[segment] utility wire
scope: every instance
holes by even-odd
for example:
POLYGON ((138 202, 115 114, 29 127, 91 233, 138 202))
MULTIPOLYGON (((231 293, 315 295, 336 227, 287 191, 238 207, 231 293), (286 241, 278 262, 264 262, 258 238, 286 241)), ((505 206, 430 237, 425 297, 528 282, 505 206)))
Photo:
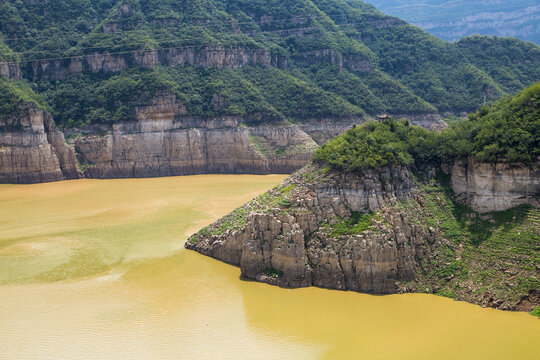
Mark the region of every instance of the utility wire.
MULTIPOLYGON (((315 15, 314 16, 302 17, 298 16, 285 19, 281 19, 265 20, 264 22, 260 23, 254 20, 250 21, 240 22, 233 20, 226 20, 222 21, 215 19, 211 22, 191 23, 187 25, 194 26, 218 26, 230 24, 233 25, 252 25, 263 26, 269 23, 284 22, 288 21, 301 20, 307 21, 310 19, 316 19, 322 17, 319 15, 315 15)), ((110 35, 114 34, 144 32, 148 31, 151 32, 157 30, 179 29, 179 26, 168 26, 166 27, 161 27, 154 29, 143 29, 123 30, 119 30, 112 32, 92 32, 85 34, 81 34, 69 32, 57 32, 52 35, 54 35, 71 33, 71 36, 84 36, 101 34, 104 35, 110 35)), ((36 40, 49 38, 47 36, 41 36, 39 37, 9 38, 3 39, 1 40, 5 42, 28 40, 36 40)), ((67 35, 66 38, 70 38, 67 35)))
MULTIPOLYGON (((232 25, 251 25, 264 26, 269 23, 285 22, 289 21, 300 20, 307 21, 311 19, 327 19, 333 22, 331 23, 338 26, 357 24, 359 23, 334 23, 335 18, 327 17, 318 14, 312 15, 307 14, 306 16, 297 16, 285 19, 276 19, 261 21, 259 19, 259 22, 255 20, 240 22, 233 20, 227 20, 221 21, 217 19, 214 19, 210 22, 204 22, 197 24, 188 24, 192 26, 202 26, 200 25, 215 27, 223 25, 228 23, 232 25)), ((83 34, 68 32, 57 32, 52 35, 66 34, 70 33, 72 35, 63 37, 69 39, 70 37, 96 35, 111 35, 127 33, 148 32, 154 32, 160 30, 179 29, 179 26, 169 26, 153 29, 143 29, 123 30, 119 30, 112 32, 92 32, 83 34)), ((5 42, 29 40, 37 40, 50 38, 48 36, 40 36, 36 37, 12 38, 0 39, 5 42)), ((337 18, 350 19, 345 15, 335 17, 337 18)), ((388 25, 384 27, 402 26, 404 24, 399 24, 397 25, 388 25)))
MULTIPOLYGON (((39 50, 31 50, 20 52, 0 53, 0 56, 13 56, 27 54, 37 54, 45 52, 60 51, 67 51, 72 49, 77 50, 104 49, 112 49, 118 47, 141 45, 151 45, 152 40, 156 44, 160 44, 169 42, 190 40, 192 39, 181 39, 177 37, 169 39, 151 39, 147 42, 130 43, 126 44, 108 45, 88 47, 78 48, 76 46, 68 48, 39 50)), ((258 35, 263 35, 267 33, 282 33, 298 31, 316 30, 321 33, 322 28, 312 27, 305 27, 301 28, 284 29, 268 30, 255 30, 247 32, 242 32, 236 35, 245 35, 249 36, 258 35)), ((39 58, 20 61, 20 63, 43 60, 54 60, 61 59, 57 57, 55 58, 39 58)), ((362 23, 345 23, 341 24, 334 24, 340 28, 343 26, 366 25, 362 23)), ((87 56, 89 54, 80 54, 82 55, 77 55, 61 57, 62 59, 87 56)), ((386 25, 383 27, 398 27, 403 25, 401 24, 396 24, 392 25, 386 25)), ((213 44, 202 44, 200 45, 189 46, 191 47, 208 46, 213 44)), ((373 26, 368 27, 363 26, 363 29, 372 28, 377 28, 379 27, 373 26)), ((152 49, 152 51, 163 50, 164 48, 159 49, 152 49)), ((144 51, 140 49, 133 52, 144 51)), ((13 61, 9 63, 15 63, 18 61, 13 61)), ((342 29, 334 29, 338 31, 342 29)))

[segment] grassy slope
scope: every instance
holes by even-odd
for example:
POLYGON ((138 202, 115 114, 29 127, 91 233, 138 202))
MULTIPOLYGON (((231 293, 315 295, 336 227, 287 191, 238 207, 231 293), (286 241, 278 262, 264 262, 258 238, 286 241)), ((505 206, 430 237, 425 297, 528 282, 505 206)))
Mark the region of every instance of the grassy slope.
POLYGON ((13 80, 0 76, 0 119, 5 118, 11 115, 19 109, 19 105, 23 103, 32 103, 43 109, 48 109, 42 97, 35 93, 25 82, 13 80))
POLYGON ((412 200, 396 205, 408 214, 411 223, 418 223, 425 227, 440 228, 443 240, 436 243, 435 251, 426 258, 416 273, 414 281, 401 285, 409 291, 433 293, 475 303, 482 303, 485 294, 492 294, 495 300, 507 304, 515 304, 531 290, 540 290, 540 281, 537 267, 540 262, 540 209, 531 207, 521 207, 480 216, 469 208, 458 203, 454 198, 451 190, 440 181, 431 181, 431 183, 421 182, 417 197, 422 201, 412 200))

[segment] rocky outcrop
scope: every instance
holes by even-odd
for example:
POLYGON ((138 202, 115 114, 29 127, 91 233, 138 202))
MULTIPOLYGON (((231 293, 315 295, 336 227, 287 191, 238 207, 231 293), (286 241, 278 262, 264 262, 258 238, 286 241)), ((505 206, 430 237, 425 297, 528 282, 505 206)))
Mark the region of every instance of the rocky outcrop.
POLYGON ((406 215, 387 206, 408 198, 414 186, 408 170, 399 166, 378 171, 366 171, 360 175, 352 174, 340 175, 334 173, 312 183, 304 181, 304 176, 310 176, 312 168, 304 169, 288 179, 280 188, 271 191, 269 199, 278 199, 273 203, 263 196, 236 212, 247 215, 245 220, 236 220, 241 226, 229 226, 235 219, 235 213, 194 236, 186 243, 186 247, 240 267, 244 277, 287 287, 316 286, 328 288, 376 293, 395 293, 398 289, 398 282, 412 280, 416 265, 415 259, 425 255, 426 239, 433 239, 433 235, 418 226, 408 226, 406 215), (362 233, 346 236, 334 235, 335 225, 355 212, 364 213, 372 211, 385 213, 383 217, 375 221, 375 225, 362 233))
POLYGON ((4 119, 0 119, 0 183, 31 183, 55 181, 66 179, 79 178, 74 150, 65 143, 63 134, 57 130, 49 114, 38 108, 35 104, 27 103, 20 105, 16 113, 4 119))
POLYGON ((69 141, 73 144, 87 177, 100 178, 151 177, 210 173, 248 173, 253 174, 290 173, 306 164, 310 159, 317 145, 310 137, 295 126, 287 126, 243 127, 238 125, 242 119, 233 117, 224 117, 204 120, 192 118, 144 121, 133 123, 116 124, 110 128, 104 129, 95 128, 73 136, 69 141))
MULTIPOLYGON (((241 117, 225 116, 210 118, 193 117, 187 116, 185 106, 172 94, 163 94, 148 105, 135 107, 135 121, 65 130, 69 142, 75 149, 85 175, 92 178, 115 178, 169 176, 208 173, 248 173, 252 174, 291 173, 307 164, 318 145, 312 136, 297 125, 274 125, 248 126, 243 123, 245 119, 241 117)), ((311 125, 308 130, 318 129, 320 133, 324 133, 335 136, 349 128, 351 123, 331 125, 311 125)), ((321 135, 315 137, 322 142, 329 137, 321 135)))
POLYGON ((130 52, 126 52, 119 54, 95 53, 54 60, 38 60, 31 62, 30 69, 31 77, 35 79, 41 79, 60 80, 83 73, 118 72, 132 66, 153 67, 157 65, 174 66, 180 65, 204 67, 215 67, 219 68, 228 67, 236 68, 248 65, 258 65, 279 67, 286 66, 287 60, 278 57, 261 48, 241 46, 232 46, 228 47, 214 45, 210 46, 168 48, 159 50, 145 50, 130 52))
POLYGON ((446 166, 446 171, 450 173, 452 188, 459 199, 476 211, 481 213, 505 210, 524 204, 539 205, 540 196, 540 162, 527 166, 522 164, 502 163, 480 163, 471 158, 465 162, 457 162, 452 166, 446 166))
POLYGON ((359 54, 355 54, 343 55, 335 50, 330 48, 326 49, 322 49, 306 51, 296 55, 296 59, 312 64, 325 63, 331 64, 337 66, 340 70, 344 68, 351 70, 357 70, 363 72, 368 72, 373 70, 373 65, 370 60, 370 59, 363 55, 359 54))
POLYGON ((83 176, 91 178, 118 178, 167 176, 209 173, 248 173, 252 174, 291 173, 307 164, 318 145, 352 127, 352 121, 329 125, 322 122, 306 125, 281 125, 245 126, 246 118, 234 116, 207 118, 186 116, 186 107, 173 94, 163 93, 152 100, 146 105, 134 106, 134 121, 104 125, 91 125, 76 129, 65 129, 63 134, 56 129, 50 115, 32 106, 26 112, 22 111, 6 120, 0 127, 2 163, 0 183, 27 183, 53 181, 83 176), (77 162, 81 171, 77 171, 77 162))
POLYGON ((381 294, 412 292, 433 293, 504 310, 530 311, 539 305, 537 251, 531 245, 540 235, 540 212, 537 207, 512 209, 513 223, 508 222, 508 214, 496 214, 487 218, 457 204, 445 187, 435 179, 436 169, 415 170, 414 180, 408 168, 396 166, 347 173, 330 170, 321 164, 307 166, 287 179, 282 184, 239 208, 190 237, 185 244, 186 248, 240 267, 242 277, 285 287, 316 286, 326 288, 381 294))
POLYGON ((0 62, 0 76, 4 76, 8 78, 15 79, 21 79, 21 75, 20 68, 19 64, 15 62, 1 61, 0 62))
MULTIPOLYGON (((206 46, 199 46, 177 47, 153 50, 127 51, 119 53, 94 53, 52 60, 40 60, 32 61, 27 69, 33 79, 63 80, 71 76, 79 75, 83 73, 118 72, 133 66, 152 67, 159 65, 170 66, 184 65, 188 66, 224 68, 238 68, 248 65, 261 65, 267 67, 288 68, 291 62, 289 58, 273 54, 261 48, 245 46, 232 46, 208 45, 206 46)), ((312 63, 329 63, 342 68, 367 72, 373 70, 373 65, 369 59, 362 55, 349 55, 343 56, 331 48, 306 52, 299 55, 296 60, 312 63)), ((7 71, 8 63, 0 63, 0 71, 7 71), (7 68, 2 70, 2 66, 7 68)), ((18 64, 12 64, 11 72, 15 70, 13 66, 18 64)))

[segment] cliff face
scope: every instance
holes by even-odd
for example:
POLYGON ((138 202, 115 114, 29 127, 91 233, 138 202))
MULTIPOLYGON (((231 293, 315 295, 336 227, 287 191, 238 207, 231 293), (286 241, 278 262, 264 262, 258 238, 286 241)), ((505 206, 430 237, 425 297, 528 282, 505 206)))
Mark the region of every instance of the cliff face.
POLYGON ((50 115, 32 104, 24 104, 19 107, 18 113, 0 121, 0 183, 30 183, 54 181, 79 178, 74 150, 65 143, 63 134, 56 129, 50 115))
POLYGON ((90 126, 85 128, 65 130, 69 143, 73 145, 86 176, 93 178, 117 178, 166 176, 208 173, 249 173, 253 174, 290 173, 307 164, 318 145, 309 133, 313 133, 315 138, 321 141, 345 131, 352 124, 339 124, 330 126, 315 124, 307 126, 305 131, 298 125, 284 125, 249 127, 242 124, 243 118, 231 116, 211 118, 187 117, 184 105, 173 95, 164 95, 154 99, 150 105, 136 107, 135 111, 136 121, 116 124, 109 126, 90 126))
POLYGON ((398 211, 389 211, 377 221, 377 227, 362 234, 335 238, 332 229, 352 212, 377 212, 391 204, 409 197, 414 186, 407 169, 397 167, 378 172, 367 171, 360 177, 353 175, 333 175, 312 184, 304 182, 301 178, 310 171, 303 170, 287 180, 281 187, 272 191, 269 198, 279 199, 274 203, 262 196, 239 211, 250 213, 239 228, 224 229, 232 220, 228 218, 193 237, 186 243, 186 247, 240 267, 244 277, 287 287, 314 286, 337 289, 379 293, 392 293, 398 290, 397 282, 412 280, 415 268, 415 259, 424 255, 425 239, 431 236, 420 227, 406 227, 407 218, 398 211), (389 221, 392 226, 384 226, 383 221, 389 221), (213 232, 217 235, 204 235, 213 232))
POLYGON ((288 63, 286 59, 282 59, 275 55, 271 55, 268 51, 259 48, 236 46, 205 46, 203 47, 172 48, 160 50, 143 50, 139 52, 123 54, 104 54, 98 53, 56 60, 38 60, 31 63, 30 70, 32 78, 39 79, 61 80, 71 76, 87 73, 110 72, 118 72, 133 66, 152 67, 157 65, 174 66, 180 65, 206 67, 215 67, 220 68, 227 67, 236 68, 248 65, 257 65, 280 67, 286 67, 288 63))
MULTIPOLYGON (((188 66, 224 68, 238 68, 248 65, 260 65, 268 67, 289 68, 292 60, 288 57, 278 56, 260 48, 245 46, 222 46, 214 45, 210 46, 168 48, 159 50, 142 50, 138 52, 122 54, 108 54, 96 53, 83 56, 76 56, 55 60, 37 60, 32 62, 29 69, 32 78, 37 79, 63 80, 70 76, 78 75, 83 73, 118 72, 133 66, 152 67, 159 65, 170 66, 184 65, 188 66)), ((323 49, 303 52, 297 55, 294 59, 312 64, 326 63, 338 66, 341 69, 357 70, 363 72, 373 71, 373 65, 369 59, 360 55, 352 55, 342 56, 332 49, 323 49)), ((8 67, 8 63, 0 63, 0 70, 8 67)))
POLYGON ((411 292, 434 293, 487 306, 510 310, 529 311, 540 304, 538 276, 540 270, 535 262, 538 252, 532 244, 540 239, 540 213, 537 208, 520 208, 483 219, 470 210, 458 206, 445 188, 433 179, 433 169, 420 176, 424 180, 414 180, 407 168, 397 166, 352 173, 339 173, 311 164, 291 176, 283 183, 190 237, 184 247, 240 267, 243 277, 285 287, 313 286, 380 294, 411 292), (517 219, 509 226, 508 217, 517 219))
POLYGON ((291 173, 307 164, 318 145, 348 129, 353 123, 327 125, 323 122, 301 125, 274 125, 251 127, 243 125, 244 118, 231 116, 204 118, 186 116, 186 107, 172 94, 163 94, 152 100, 149 105, 135 107, 135 121, 107 125, 92 125, 77 129, 64 129, 69 146, 64 139, 64 134, 57 130, 50 115, 34 106, 20 109, 17 113, 0 123, 0 183, 29 183, 55 181, 83 176, 91 178, 118 178, 167 176, 209 173, 248 173, 252 174, 291 173), (78 161, 82 171, 76 170, 78 161))
MULTIPOLYGON (((151 105, 135 107, 135 121, 105 125, 88 126, 80 129, 65 129, 68 141, 75 149, 79 161, 83 167, 85 176, 93 178, 117 178, 167 176, 209 173, 249 173, 254 174, 291 173, 306 165, 312 157, 313 152, 319 145, 340 134, 352 126, 352 122, 334 123, 332 119, 297 125, 281 125, 245 126, 243 117, 225 116, 211 118, 191 117, 186 115, 186 107, 172 94, 162 94, 152 100, 151 105)), ((415 119, 422 123, 423 118, 415 119)), ((436 123, 431 119, 430 124, 436 123)))
POLYGON ((4 76, 8 78, 15 79, 20 79, 21 75, 20 68, 18 63, 10 62, 0 62, 0 76, 4 76))
POLYGON ((529 204, 538 206, 540 190, 540 164, 536 163, 529 166, 520 164, 498 163, 480 163, 471 158, 466 162, 458 162, 449 168, 453 191, 461 200, 476 211, 481 213, 505 210, 524 204, 529 204))

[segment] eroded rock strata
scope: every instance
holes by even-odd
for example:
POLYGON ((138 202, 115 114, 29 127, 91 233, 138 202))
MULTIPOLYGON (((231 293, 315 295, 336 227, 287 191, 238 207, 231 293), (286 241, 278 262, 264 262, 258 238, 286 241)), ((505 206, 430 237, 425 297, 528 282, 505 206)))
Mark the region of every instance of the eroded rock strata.
MULTIPOLYGON (((480 220, 471 209, 461 218, 455 218, 455 209, 460 206, 448 195, 448 191, 432 179, 421 182, 414 180, 410 170, 405 167, 397 166, 354 173, 339 173, 315 166, 309 166, 296 173, 279 186, 252 201, 194 235, 184 244, 187 248, 240 267, 242 275, 247 278, 285 287, 317 286, 327 288, 381 294, 405 292, 431 292, 503 309, 521 309, 519 305, 525 303, 531 310, 536 302, 523 299, 534 299, 534 278, 538 279, 539 269, 530 268, 534 262, 534 256, 518 254, 519 260, 505 258, 504 273, 498 267, 499 258, 490 264, 485 253, 479 258, 476 251, 492 251, 490 247, 483 249, 468 248, 475 233, 467 227, 454 239, 452 233, 466 221, 495 229, 498 225, 498 215, 480 220), (504 282, 530 281, 529 286, 502 291, 507 286, 504 282), (486 277, 486 272, 492 270, 491 275, 486 277)), ((532 241, 540 241, 539 211, 535 208, 527 209, 522 228, 516 230, 532 241)), ((507 252, 513 246, 522 246, 509 242, 507 252)))
POLYGON ((31 103, 22 103, 15 114, 0 120, 0 183, 30 183, 56 181, 66 179, 74 179, 80 176, 77 167, 77 162, 73 148, 66 144, 63 134, 57 130, 50 115, 31 103))
POLYGON ((502 162, 498 163, 482 163, 470 158, 467 162, 459 161, 447 169, 451 176, 452 189, 465 203, 478 212, 486 212, 506 210, 524 204, 539 205, 540 183, 540 163, 534 163, 529 166, 502 162))

